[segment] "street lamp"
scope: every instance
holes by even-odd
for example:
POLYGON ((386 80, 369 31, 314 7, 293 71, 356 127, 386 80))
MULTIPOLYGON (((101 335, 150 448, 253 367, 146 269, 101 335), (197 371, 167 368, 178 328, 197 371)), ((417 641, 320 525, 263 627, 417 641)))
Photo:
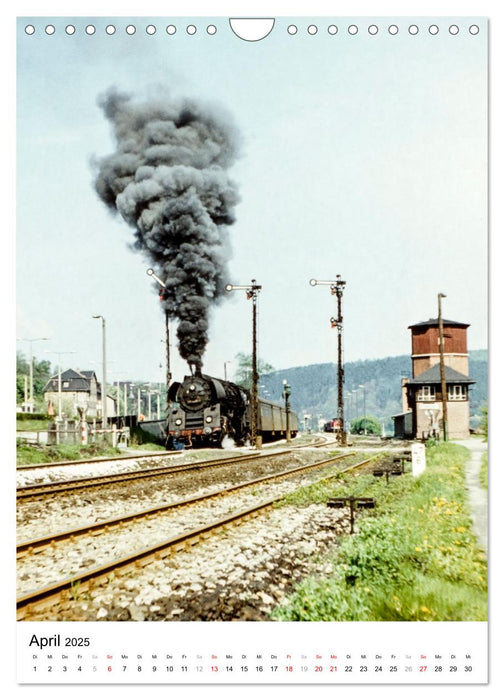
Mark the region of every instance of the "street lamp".
MULTIPOLYGON (((121 381, 119 377, 127 374, 127 372, 123 370, 114 370, 114 374, 116 377, 116 395, 117 401, 116 412, 116 416, 126 415, 126 404, 124 398, 125 392, 121 386, 121 381), (123 403, 123 411, 122 415, 120 408, 123 403)), ((114 381, 110 382, 113 386, 114 381)))
MULTIPOLYGON (((165 319, 166 365, 166 401, 168 406, 168 394, 171 381, 170 343, 170 332, 169 325, 170 317, 167 309, 165 309, 165 319)), ((159 297, 161 302, 167 298, 167 285, 155 274, 153 269, 150 268, 145 272, 156 281, 160 285, 162 289, 159 297)))
POLYGON ((283 392, 283 396, 285 400, 286 420, 286 440, 289 444, 291 442, 290 423, 290 403, 291 387, 284 378, 283 383, 284 387, 283 392))
POLYGON ((355 428, 357 432, 358 407, 358 401, 357 397, 358 389, 353 389, 352 392, 353 397, 354 401, 353 401, 355 413, 355 419, 356 423, 355 428))
POLYGON ((152 409, 151 400, 152 394, 150 381, 143 386, 147 387, 146 391, 147 393, 147 411, 148 419, 151 420, 152 418, 152 409))
POLYGON ((442 293, 438 293, 438 317, 439 339, 440 361, 440 376, 441 380, 442 402, 443 434, 443 440, 448 441, 448 430, 447 407, 447 393, 444 358, 444 336, 443 329, 442 306, 441 299, 446 297, 446 295, 442 293))
POLYGON ((102 324, 102 424, 103 430, 107 431, 107 395, 106 372, 106 319, 101 315, 93 315, 93 319, 101 319, 102 324))
POLYGON ((251 285, 237 285, 227 284, 225 288, 227 292, 238 290, 245 290, 247 299, 252 300, 252 373, 251 396, 251 417, 250 421, 251 435, 251 444, 257 448, 258 447, 257 430, 257 406, 258 386, 257 353, 257 297, 263 286, 256 284, 256 279, 251 279, 251 285))
POLYGON ((352 406, 351 402, 352 396, 351 392, 347 392, 345 395, 348 402, 349 409, 348 413, 349 415, 347 420, 347 424, 349 432, 351 432, 351 414, 352 406))
POLYGON ((27 342, 30 344, 29 369, 29 391, 28 402, 31 408, 31 412, 33 412, 34 405, 33 388, 33 343, 39 341, 46 341, 51 339, 47 337, 41 337, 39 338, 33 338, 29 339, 23 338, 17 338, 18 341, 27 342))
POLYGON ((342 342, 343 321, 342 312, 342 300, 343 292, 346 282, 342 280, 340 275, 336 275, 336 280, 320 280, 312 279, 308 282, 312 287, 320 285, 330 286, 331 294, 336 295, 337 299, 337 317, 330 319, 331 323, 331 327, 336 327, 338 331, 338 432, 338 442, 342 445, 346 445, 346 435, 344 423, 344 405, 343 392, 344 378, 342 342))
POLYGON ((365 385, 358 385, 360 386, 358 387, 363 389, 363 409, 364 429, 364 435, 367 435, 367 430, 366 409, 366 396, 365 385))

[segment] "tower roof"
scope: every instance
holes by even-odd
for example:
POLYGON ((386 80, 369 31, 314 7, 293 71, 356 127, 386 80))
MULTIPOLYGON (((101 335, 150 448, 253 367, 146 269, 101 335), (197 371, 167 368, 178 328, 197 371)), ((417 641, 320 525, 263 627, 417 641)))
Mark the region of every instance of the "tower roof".
MULTIPOLYGON (((439 321, 437 317, 436 318, 432 318, 426 321, 421 322, 408 326, 409 329, 420 327, 436 327, 439 325, 439 321)), ((443 323, 443 326, 463 328, 468 328, 470 324, 459 322, 454 321, 446 319, 442 319, 443 323)))
MULTIPOLYGON (((440 363, 437 363, 413 379, 409 380, 408 384, 419 384, 423 385, 432 384, 440 384, 441 380, 440 363)), ((449 366, 445 366, 445 379, 447 384, 474 384, 476 382, 465 375, 449 366)))

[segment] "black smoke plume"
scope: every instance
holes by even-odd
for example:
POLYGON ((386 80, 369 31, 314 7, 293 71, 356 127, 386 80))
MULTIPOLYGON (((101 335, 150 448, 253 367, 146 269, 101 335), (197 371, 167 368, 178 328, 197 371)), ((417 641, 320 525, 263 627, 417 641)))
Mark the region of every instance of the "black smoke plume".
POLYGON ((226 173, 238 154, 236 132, 229 119, 222 114, 189 100, 156 99, 140 103, 133 102, 130 96, 111 89, 98 102, 112 125, 116 144, 115 152, 97 161, 98 171, 95 182, 96 191, 110 209, 119 213, 134 230, 134 247, 144 253, 157 274, 166 284, 164 307, 170 316, 179 319, 177 332, 180 356, 199 369, 208 339, 209 309, 223 294, 227 275, 226 268, 230 253, 227 227, 235 221, 233 211, 238 199, 236 187, 226 173))

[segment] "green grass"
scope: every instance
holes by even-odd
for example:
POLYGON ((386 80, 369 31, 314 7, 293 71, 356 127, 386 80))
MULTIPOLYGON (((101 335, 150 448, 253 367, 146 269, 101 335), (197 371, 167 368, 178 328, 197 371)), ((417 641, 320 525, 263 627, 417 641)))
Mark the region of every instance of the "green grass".
POLYGON ((45 418, 39 418, 37 419, 17 419, 16 424, 16 430, 21 431, 46 431, 49 423, 49 419, 45 418))
POLYGON ((334 573, 329 579, 309 579, 302 582, 284 605, 274 611, 272 617, 278 620, 487 620, 487 557, 479 548, 472 532, 464 479, 464 466, 469 454, 465 448, 449 443, 429 448, 427 452, 428 466, 424 474, 415 478, 410 475, 392 478, 387 486, 384 478, 376 479, 372 476, 354 477, 350 485, 348 476, 331 486, 304 489, 289 501, 298 503, 323 502, 334 496, 353 493, 376 498, 377 509, 358 515, 356 535, 340 537, 340 545, 329 555, 334 573))
POLYGON ((479 477, 481 486, 488 491, 488 452, 485 452, 482 456, 481 468, 479 477))
POLYGON ((110 447, 90 445, 89 446, 69 445, 47 446, 36 446, 17 444, 16 459, 17 465, 23 465, 52 462, 82 460, 97 457, 115 456, 121 453, 119 449, 110 447))

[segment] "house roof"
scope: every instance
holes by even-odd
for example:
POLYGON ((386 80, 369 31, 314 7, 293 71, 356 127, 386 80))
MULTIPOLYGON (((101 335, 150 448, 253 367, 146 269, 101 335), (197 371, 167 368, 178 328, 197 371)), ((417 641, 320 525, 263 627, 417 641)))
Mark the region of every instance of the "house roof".
MULTIPOLYGON (((441 384, 440 362, 436 364, 413 379, 409 380, 408 384, 420 384, 424 385, 431 384, 441 384)), ((449 366, 445 366, 445 379, 447 384, 474 384, 476 380, 473 380, 449 366)))
MULTIPOLYGON (((426 321, 421 322, 408 326, 409 329, 421 327, 437 327, 439 324, 439 320, 436 316, 436 318, 432 318, 426 321)), ((470 324, 458 322, 446 319, 442 319, 443 326, 463 328, 468 328, 470 324)))
MULTIPOLYGON (((62 392, 74 392, 78 391, 89 392, 92 379, 95 375, 94 371, 77 371, 72 369, 68 369, 61 373, 62 392), (67 386, 62 385, 68 382, 67 386)), ((58 383, 59 385, 58 373, 49 379, 43 390, 45 392, 54 391, 58 391, 58 383)))

